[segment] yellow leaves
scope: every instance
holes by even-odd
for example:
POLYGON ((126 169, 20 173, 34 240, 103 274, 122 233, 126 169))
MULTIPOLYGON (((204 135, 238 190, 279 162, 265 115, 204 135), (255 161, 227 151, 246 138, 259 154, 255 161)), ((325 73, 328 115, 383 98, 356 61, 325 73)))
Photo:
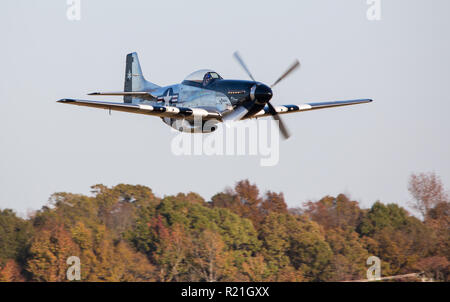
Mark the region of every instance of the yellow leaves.
POLYGON ((278 271, 277 274, 272 277, 270 281, 279 282, 302 282, 306 281, 301 271, 291 266, 286 266, 278 271))
POLYGON ((77 243, 82 250, 84 250, 92 248, 92 234, 91 230, 86 227, 83 222, 77 222, 75 226, 71 229, 72 237, 75 243, 77 243))
MULTIPOLYGON (((166 197, 159 201, 147 187, 124 185, 108 188, 100 185, 93 187, 96 197, 62 193, 53 195, 53 208, 45 207, 27 222, 27 226, 33 227, 33 238, 25 231, 14 237, 3 236, 18 228, 7 211, 1 224, 5 230, 0 235, 1 256, 0 281, 22 281, 21 270, 27 270, 30 281, 66 281, 67 257, 76 256, 81 260, 81 281, 250 281, 257 282, 339 281, 365 278, 366 260, 369 255, 380 256, 382 275, 389 275, 419 269, 450 275, 447 255, 450 248, 448 204, 440 203, 429 209, 426 223, 410 217, 404 209, 396 205, 375 204, 371 210, 361 210, 357 202, 349 200, 346 196, 326 197, 316 202, 309 202, 303 212, 287 211, 283 195, 270 192, 260 198, 258 188, 247 181, 236 184, 235 190, 217 194, 208 204, 198 194, 192 193, 166 197), (19 264, 25 256, 25 264, 21 269, 19 264)), ((425 188, 422 192, 431 191, 425 188)))
POLYGON ((242 268, 244 275, 248 280, 245 281, 254 282, 301 282, 306 281, 301 271, 289 265, 287 265, 270 269, 265 260, 263 256, 259 254, 253 257, 249 257, 243 264, 242 268))
POLYGON ((125 282, 134 281, 154 281, 154 268, 145 256, 136 252, 125 243, 121 241, 115 244, 113 238, 108 234, 104 234, 104 237, 99 239, 95 247, 91 250, 84 250, 81 255, 82 271, 85 274, 82 280, 87 281, 125 282))
POLYGON ((94 244, 97 245, 102 241, 106 233, 106 226, 102 225, 99 225, 95 228, 94 233, 94 244))
POLYGON ((136 252, 126 244, 126 243, 122 241, 116 246, 115 251, 115 255, 118 255, 119 257, 116 256, 114 263, 113 263, 116 267, 121 273, 120 277, 118 281, 125 282, 133 282, 142 281, 146 282, 155 281, 154 274, 155 276, 155 268, 148 260, 144 255, 136 252))
POLYGON ((57 225, 54 229, 48 230, 44 229, 37 233, 33 239, 30 249, 31 256, 27 263, 26 269, 32 276, 33 280, 38 281, 57 282, 66 280, 66 272, 67 266, 66 261, 68 257, 80 254, 78 248, 71 238, 70 233, 65 230, 63 226, 57 225))
POLYGON ((224 242, 219 234, 210 230, 204 230, 201 234, 193 246, 193 262, 194 270, 198 273, 201 278, 201 281, 213 282, 225 280, 230 277, 235 273, 235 267, 232 265, 233 261, 231 253, 227 250, 224 242))
POLYGON ((247 276, 249 282, 262 282, 267 281, 266 279, 269 274, 269 270, 262 255, 258 255, 254 257, 249 257, 243 264, 242 266, 244 274, 247 276))

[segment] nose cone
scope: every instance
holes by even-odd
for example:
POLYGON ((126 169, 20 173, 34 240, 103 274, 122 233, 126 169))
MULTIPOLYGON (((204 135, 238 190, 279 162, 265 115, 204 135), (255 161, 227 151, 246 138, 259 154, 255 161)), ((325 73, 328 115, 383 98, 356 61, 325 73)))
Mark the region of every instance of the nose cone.
POLYGON ((261 84, 256 87, 255 94, 256 101, 261 104, 265 104, 270 101, 273 95, 272 89, 269 87, 263 84, 261 84))

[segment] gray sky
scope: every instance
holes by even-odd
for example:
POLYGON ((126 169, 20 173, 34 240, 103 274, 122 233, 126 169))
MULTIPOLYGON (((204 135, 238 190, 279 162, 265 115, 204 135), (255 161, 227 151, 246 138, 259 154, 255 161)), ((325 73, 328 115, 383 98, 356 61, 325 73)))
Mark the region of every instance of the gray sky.
POLYGON ((406 204, 408 175, 413 172, 434 171, 441 176, 446 187, 450 189, 450 18, 450 0, 382 0, 382 21, 368 21, 366 17, 367 5, 365 0, 251 1, 130 1, 82 0, 81 21, 71 22, 66 19, 66 0, 41 1, 7 0, 1 2, 0 95, 0 208, 13 208, 20 212, 40 208, 54 191, 88 193, 90 186, 99 183, 114 185, 120 183, 141 184, 151 187, 157 195, 194 191, 207 198, 240 180, 248 178, 263 190, 283 191, 289 206, 298 206, 305 201, 343 192, 369 206, 376 200, 406 204), (123 89, 125 55, 137 50, 146 79, 161 85, 179 82, 188 74, 200 68, 212 68, 226 78, 247 78, 231 56, 238 48, 252 71, 261 82, 272 83, 296 57, 302 61, 302 69, 275 88, 273 104, 287 104, 314 101, 362 98, 374 98, 373 104, 288 115, 284 118, 293 135, 290 140, 280 143, 280 163, 274 167, 260 167, 258 157, 178 157, 171 154, 170 143, 175 134, 157 118, 120 113, 108 115, 107 111, 56 104, 56 100, 66 97, 87 98, 84 94, 94 91, 115 91, 123 89))

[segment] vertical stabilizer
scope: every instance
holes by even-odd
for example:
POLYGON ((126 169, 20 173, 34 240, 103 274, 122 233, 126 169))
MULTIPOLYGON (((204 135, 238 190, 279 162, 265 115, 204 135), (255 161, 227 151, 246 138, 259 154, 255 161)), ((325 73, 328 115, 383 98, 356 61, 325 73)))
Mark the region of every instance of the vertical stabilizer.
MULTIPOLYGON (((125 80, 125 84, 124 91, 127 92, 137 92, 150 91, 159 88, 159 86, 145 80, 144 76, 143 76, 137 53, 134 52, 127 55, 126 60, 125 80)), ((131 96, 124 96, 124 103, 133 103, 135 97, 131 96)))

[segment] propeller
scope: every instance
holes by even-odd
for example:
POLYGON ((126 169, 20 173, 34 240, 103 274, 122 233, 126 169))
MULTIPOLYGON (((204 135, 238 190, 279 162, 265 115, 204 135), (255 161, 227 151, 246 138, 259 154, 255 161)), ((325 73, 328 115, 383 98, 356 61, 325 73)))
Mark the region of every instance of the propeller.
POLYGON ((296 61, 281 75, 271 86, 271 88, 275 87, 275 86, 287 77, 298 68, 300 67, 300 63, 298 60, 294 60, 296 61))
MULTIPOLYGON (((284 138, 284 139, 288 139, 290 137, 290 133, 282 120, 280 116, 272 104, 271 104, 270 99, 266 102, 268 106, 269 113, 278 123, 280 132, 284 138)), ((293 72, 300 67, 300 62, 296 59, 293 64, 270 86, 270 89, 274 87, 286 78, 293 72)), ((253 76, 244 62, 242 58, 239 53, 240 52, 235 52, 233 56, 248 75, 252 80, 256 82, 253 76)), ((266 89, 270 90, 269 88, 266 89)))
POLYGON ((281 133, 284 138, 284 139, 288 139, 290 136, 290 134, 281 117, 276 111, 276 110, 270 102, 267 103, 269 109, 269 113, 271 114, 274 119, 278 121, 278 125, 281 133))
POLYGON ((238 62, 244 70, 253 81, 256 81, 251 73, 244 62, 239 53, 239 52, 236 51, 234 54, 234 57, 238 62))

